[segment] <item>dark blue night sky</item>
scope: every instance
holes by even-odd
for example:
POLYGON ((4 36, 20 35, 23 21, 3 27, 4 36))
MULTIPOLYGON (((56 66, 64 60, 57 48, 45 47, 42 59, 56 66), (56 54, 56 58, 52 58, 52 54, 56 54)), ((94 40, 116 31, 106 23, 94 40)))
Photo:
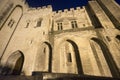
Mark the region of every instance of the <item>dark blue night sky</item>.
MULTIPOLYGON (((39 7, 48 5, 52 5, 54 11, 66 9, 77 7, 79 6, 83 6, 87 4, 88 2, 88 0, 26 0, 31 7, 39 7)), ((120 0, 116 0, 116 3, 117 1, 120 5, 120 0)))

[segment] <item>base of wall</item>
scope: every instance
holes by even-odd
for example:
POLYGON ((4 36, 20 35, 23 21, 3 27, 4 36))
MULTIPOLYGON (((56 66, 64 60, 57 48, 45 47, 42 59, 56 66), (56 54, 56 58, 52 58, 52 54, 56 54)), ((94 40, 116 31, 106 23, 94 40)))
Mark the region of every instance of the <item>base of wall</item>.
POLYGON ((37 72, 33 72, 33 75, 31 76, 21 76, 23 75, 19 76, 15 75, 17 76, 13 75, 15 76, 11 75, 7 76, 0 76, 0 80, 99 80, 97 79, 102 80, 119 80, 120 78, 116 78, 106 77, 92 76, 84 75, 70 74, 56 73, 47 73, 37 72))

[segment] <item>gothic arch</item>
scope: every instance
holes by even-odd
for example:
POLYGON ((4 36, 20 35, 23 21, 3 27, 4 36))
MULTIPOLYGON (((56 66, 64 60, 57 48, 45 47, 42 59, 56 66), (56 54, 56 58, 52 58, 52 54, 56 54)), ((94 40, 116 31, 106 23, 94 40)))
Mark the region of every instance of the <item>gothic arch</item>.
POLYGON ((2 74, 7 75, 20 75, 23 65, 24 61, 24 57, 23 53, 19 50, 18 50, 14 52, 8 57, 5 67, 3 69, 2 74))
POLYGON ((6 20, 4 22, 0 28, 0 31, 4 26, 6 22, 7 22, 11 15, 15 10, 15 9, 19 7, 21 9, 22 13, 17 23, 18 24, 23 14, 23 7, 20 5, 16 5, 8 16, 6 20))
MULTIPOLYGON (((74 69, 73 72, 70 72, 68 71, 68 73, 74 73, 74 70, 77 69, 77 72, 78 74, 82 74, 83 75, 83 69, 82 69, 81 59, 80 58, 79 50, 77 44, 73 41, 72 40, 68 39, 64 41, 65 45, 63 45, 64 48, 65 48, 65 52, 63 53, 63 51, 61 52, 62 55, 66 55, 68 58, 67 62, 64 62, 65 64, 68 65, 67 67, 70 69, 74 69), (76 64, 74 68, 69 67, 70 64, 74 65, 74 64, 76 64), (70 50, 71 49, 65 48, 66 44, 67 44, 68 47, 71 47, 72 50, 70 50), (71 56, 69 56, 69 54, 71 54, 71 56), (66 51, 67 49, 68 51, 66 51), (71 57, 70 59, 69 57, 71 57), (68 63, 68 64, 65 63, 68 63), (68 54, 68 53, 70 53, 68 54), (68 54, 68 56, 67 55, 68 54), (72 58, 74 58, 72 59, 72 58), (64 53, 65 53, 65 54, 64 53)), ((61 46, 62 47, 62 46, 61 46)), ((62 49, 63 50, 63 49, 62 49)), ((65 60, 66 61, 66 60, 65 60)), ((61 61, 60 61, 61 62, 61 61)), ((60 63, 61 64, 61 63, 60 63)))
POLYGON ((98 44, 102 51, 104 57, 106 61, 111 73, 113 77, 119 77, 119 72, 117 71, 119 71, 115 63, 109 50, 107 46, 102 40, 95 38, 91 38, 91 40, 98 44))
POLYGON ((77 44, 71 40, 66 40, 71 43, 74 49, 76 61, 78 70, 78 74, 82 74, 83 75, 82 63, 80 57, 79 50, 77 44))
POLYGON ((51 72, 52 70, 52 48, 51 44, 47 42, 43 42, 40 46, 38 50, 37 59, 36 57, 36 62, 35 71, 40 71, 47 72, 51 72))
MULTIPOLYGON (((6 21, 3 23, 2 27, 0 28, 0 31, 3 28, 3 26, 7 27, 10 21, 12 20, 12 21, 15 22, 11 25, 15 27, 12 27, 10 30, 5 33, 5 35, 3 37, 5 43, 5 46, 3 46, 4 47, 3 50, 1 50, 2 51, 2 54, 0 58, 0 61, 4 54, 9 44, 10 41, 12 37, 14 35, 15 30, 16 30, 17 27, 19 22, 19 23, 23 14, 23 9, 22 6, 19 5, 17 5, 13 9, 7 18, 6 21), (14 21, 11 18, 12 16, 17 16, 15 18, 12 18, 16 20, 14 21), (16 15, 15 12, 18 12, 19 11, 19 13, 16 15), (13 25, 13 24, 15 24, 13 25), (4 38, 5 38, 5 39, 4 38)), ((1 44, 3 40, 1 41, 1 44)))
POLYGON ((49 48, 49 63, 48 67, 49 65, 48 71, 51 72, 52 70, 52 47, 50 43, 46 42, 44 42, 49 48))

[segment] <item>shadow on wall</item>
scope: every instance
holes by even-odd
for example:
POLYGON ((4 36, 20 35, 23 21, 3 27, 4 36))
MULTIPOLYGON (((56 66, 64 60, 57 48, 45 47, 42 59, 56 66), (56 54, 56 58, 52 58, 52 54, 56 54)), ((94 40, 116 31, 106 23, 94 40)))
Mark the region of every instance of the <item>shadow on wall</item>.
POLYGON ((120 76, 119 71, 119 69, 115 63, 111 54, 106 44, 101 40, 96 38, 92 38, 91 40, 95 41, 100 47, 102 51, 108 66, 109 66, 109 68, 113 77, 119 77, 120 76))
POLYGON ((80 58, 79 51, 78 47, 76 43, 70 40, 66 40, 70 43, 71 43, 74 49, 76 61, 78 70, 78 74, 79 74, 83 75, 84 73, 83 72, 82 63, 80 58))
POLYGON ((23 53, 19 50, 18 50, 14 52, 8 57, 8 58, 5 66, 0 66, 0 75, 20 75, 23 65, 24 61, 24 57, 23 53))

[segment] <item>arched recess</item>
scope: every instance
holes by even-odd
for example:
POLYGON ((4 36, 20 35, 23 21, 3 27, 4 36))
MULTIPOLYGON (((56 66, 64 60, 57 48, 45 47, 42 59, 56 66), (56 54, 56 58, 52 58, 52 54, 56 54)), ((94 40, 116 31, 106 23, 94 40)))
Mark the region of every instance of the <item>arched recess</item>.
POLYGON ((5 66, 2 71, 2 74, 5 75, 20 75, 21 73, 24 61, 24 57, 23 53, 19 50, 18 50, 14 52, 8 57, 8 58, 5 66))
POLYGON ((45 43, 41 43, 43 44, 39 46, 41 47, 39 47, 36 59, 36 62, 35 71, 47 72, 51 72, 52 70, 52 47, 50 43, 46 42, 43 42, 45 43))
POLYGON ((12 37, 14 34, 19 22, 20 22, 23 12, 23 10, 22 6, 19 5, 15 6, 15 7, 9 15, 4 23, 3 22, 2 29, 0 35, 1 37, 2 35, 2 39, 0 39, 0 46, 2 45, 0 52, 1 53, 0 56, 0 62, 1 60, 1 59, 5 52, 10 42, 12 37))
POLYGON ((80 57, 79 50, 77 45, 74 41, 70 40, 67 40, 63 42, 60 47, 60 72, 63 73, 69 73, 78 74, 82 74, 83 76, 83 71, 80 57))
POLYGON ((96 38, 92 38, 91 40, 92 44, 91 46, 93 51, 93 53, 95 57, 97 64, 97 65, 99 69, 100 74, 104 76, 108 76, 112 75, 114 77, 119 77, 120 73, 119 75, 119 71, 115 63, 109 50, 106 44, 101 40, 96 38))
POLYGON ((23 14, 23 7, 20 5, 16 5, 8 16, 7 18, 0 28, 0 31, 4 26, 8 25, 8 24, 11 19, 9 18, 13 18, 13 21, 15 18, 15 23, 18 24, 23 14))

